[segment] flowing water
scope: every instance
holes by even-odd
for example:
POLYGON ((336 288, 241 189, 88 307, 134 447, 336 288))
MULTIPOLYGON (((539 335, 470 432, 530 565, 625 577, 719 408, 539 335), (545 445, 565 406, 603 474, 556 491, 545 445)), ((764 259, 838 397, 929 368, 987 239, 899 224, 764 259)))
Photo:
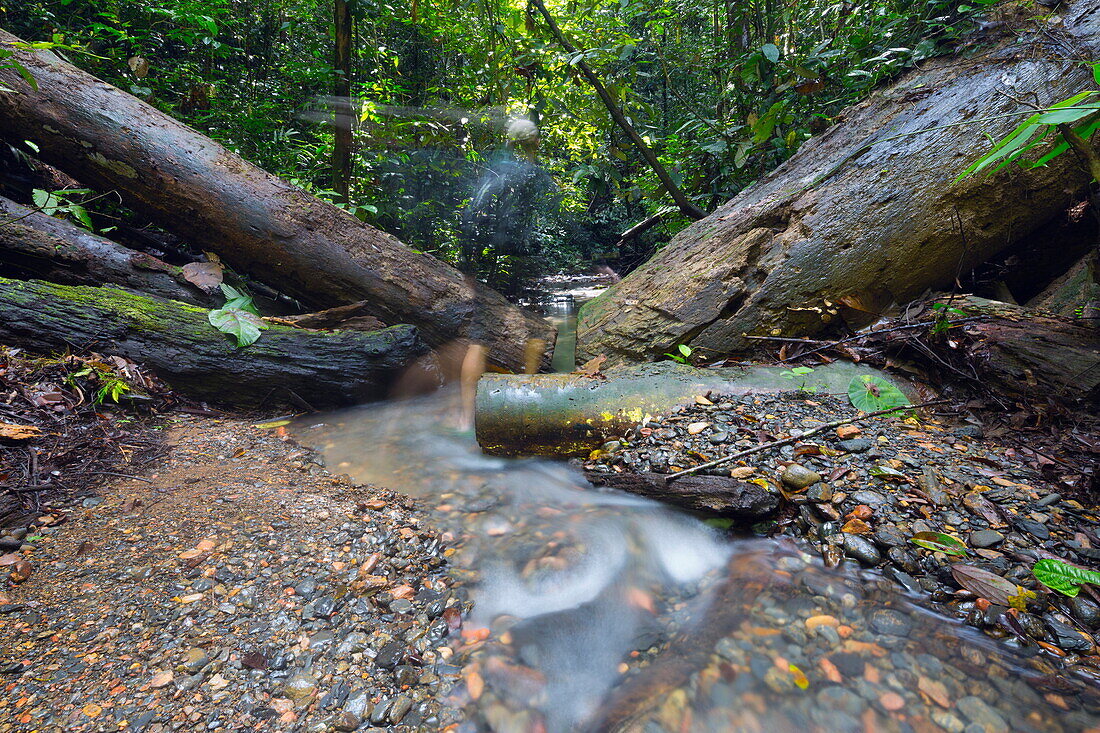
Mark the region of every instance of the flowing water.
POLYGON ((695 518, 647 500, 591 488, 578 471, 560 462, 495 458, 482 455, 462 422, 456 394, 444 392, 426 397, 367 406, 300 421, 295 437, 321 450, 331 470, 417 497, 436 523, 454 535, 453 574, 470 590, 473 606, 464 628, 490 630, 487 641, 465 646, 455 639, 467 677, 452 693, 453 703, 465 706, 470 730, 523 731, 619 730, 716 731, 1081 731, 1100 725, 1095 697, 1083 696, 1034 649, 1015 649, 918 606, 876 573, 826 568, 791 542, 728 537, 695 518))

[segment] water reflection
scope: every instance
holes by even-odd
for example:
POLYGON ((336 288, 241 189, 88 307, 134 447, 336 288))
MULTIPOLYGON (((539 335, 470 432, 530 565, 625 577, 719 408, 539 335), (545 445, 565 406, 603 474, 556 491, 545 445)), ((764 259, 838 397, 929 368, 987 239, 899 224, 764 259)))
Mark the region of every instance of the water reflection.
POLYGON ((509 731, 630 730, 661 731, 913 731, 1083 730, 1098 725, 1096 698, 1076 680, 1055 675, 1055 669, 1032 649, 1015 652, 947 619, 915 607, 878 576, 826 570, 792 544, 768 540, 726 540, 698 520, 642 499, 594 490, 574 470, 549 461, 492 459, 477 452, 472 436, 460 430, 455 395, 445 394, 403 402, 368 406, 302 422, 297 428, 298 439, 322 449, 331 469, 421 498, 439 524, 456 535, 455 573, 471 588, 474 607, 465 629, 490 628, 488 639, 469 633, 457 659, 466 664, 466 683, 454 691, 457 703, 468 705, 470 729, 509 731))

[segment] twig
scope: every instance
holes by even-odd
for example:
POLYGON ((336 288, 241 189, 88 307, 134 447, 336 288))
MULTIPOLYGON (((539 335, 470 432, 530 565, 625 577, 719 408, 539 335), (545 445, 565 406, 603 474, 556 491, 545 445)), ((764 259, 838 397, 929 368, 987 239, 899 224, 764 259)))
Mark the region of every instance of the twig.
POLYGON ((93 474, 100 475, 105 475, 119 477, 141 481, 148 483, 153 483, 153 481, 147 478, 128 474, 106 471, 94 471, 93 474))
POLYGON ((908 405, 872 412, 861 416, 835 421, 819 426, 800 435, 765 443, 743 451, 733 454, 666 476, 664 481, 668 483, 678 478, 733 461, 749 455, 792 444, 810 436, 844 425, 904 410, 921 408, 951 402, 945 398, 921 403, 914 405, 908 405))
MULTIPOLYGON (((911 324, 906 324, 880 330, 863 333, 836 341, 832 341, 810 351, 780 359, 775 363, 782 363, 798 357, 806 356, 846 343, 902 330, 935 326, 936 321, 930 321, 911 324)), ((986 320, 989 316, 983 315, 968 317, 949 321, 952 326, 964 323, 986 320)))

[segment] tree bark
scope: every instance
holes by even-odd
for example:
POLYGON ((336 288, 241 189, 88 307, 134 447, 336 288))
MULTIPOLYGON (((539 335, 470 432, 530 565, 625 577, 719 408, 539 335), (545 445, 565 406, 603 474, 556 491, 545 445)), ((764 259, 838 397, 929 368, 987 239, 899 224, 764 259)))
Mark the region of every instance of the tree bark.
MULTIPOLYGON (((15 49, 13 58, 33 74, 38 89, 31 88, 13 69, 0 70, 0 81, 17 92, 0 95, 0 134, 7 140, 35 142, 43 159, 98 190, 117 190, 128 205, 197 246, 217 253, 230 265, 310 305, 322 308, 369 300, 375 316, 387 324, 406 323, 417 325, 425 341, 432 347, 462 337, 487 344, 491 363, 515 371, 522 371, 528 339, 540 339, 547 351, 553 344, 554 329, 535 314, 512 306, 499 294, 462 276, 458 271, 428 255, 411 250, 391 236, 269 174, 165 114, 48 53, 15 49)), ((8 47, 20 39, 0 30, 0 43, 8 47)))
POLYGON ((9 275, 37 277, 59 283, 78 285, 114 284, 130 290, 195 304, 213 305, 212 299, 184 278, 180 268, 149 255, 133 251, 72 224, 0 197, 0 271, 9 275))
POLYGON ((0 278, 0 342, 33 350, 78 348, 122 355, 151 368, 173 388, 210 402, 235 406, 273 405, 305 402, 316 408, 339 407, 385 397, 389 386, 411 360, 427 351, 413 326, 398 326, 374 332, 347 331, 319 332, 272 324, 251 347, 237 348, 234 339, 210 326, 207 310, 172 301, 141 296, 117 289, 59 285, 37 281, 26 282, 0 278))
POLYGON ((582 308, 578 326, 578 360, 606 354, 611 362, 651 360, 686 343, 704 358, 746 351, 752 346, 744 335, 796 336, 817 334, 836 325, 841 302, 907 302, 930 288, 940 288, 1062 211, 1090 179, 1072 155, 1061 156, 1042 169, 1007 169, 993 178, 974 177, 953 181, 987 147, 986 134, 999 139, 1031 112, 1014 100, 1026 98, 1048 105, 1092 86, 1091 72, 1079 60, 1100 57, 1100 26, 1089 0, 1069 3, 1060 32, 1076 47, 1072 59, 1058 59, 1045 49, 1049 40, 1041 30, 1026 28, 984 54, 979 63, 949 56, 930 61, 846 112, 831 130, 804 145, 796 155, 708 217, 685 229, 648 262, 582 308))
POLYGON ((333 189, 339 196, 342 203, 348 201, 352 167, 352 152, 354 121, 352 114, 353 110, 350 97, 352 28, 352 16, 346 0, 334 0, 334 67, 335 77, 333 89, 334 126, 333 177, 333 189))

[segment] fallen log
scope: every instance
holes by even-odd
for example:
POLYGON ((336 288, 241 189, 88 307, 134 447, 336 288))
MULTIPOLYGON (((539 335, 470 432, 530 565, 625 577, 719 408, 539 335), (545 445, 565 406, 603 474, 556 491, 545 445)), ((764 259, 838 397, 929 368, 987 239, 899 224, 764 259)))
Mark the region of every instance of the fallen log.
POLYGON ((852 378, 861 375, 876 375, 896 383, 897 379, 867 366, 838 361, 815 369, 812 374, 796 382, 782 374, 786 367, 767 367, 701 369, 670 362, 616 368, 597 374, 485 375, 478 381, 475 405, 475 432, 482 451, 494 455, 532 455, 587 456, 589 452, 644 420, 647 415, 666 415, 679 405, 692 403, 699 396, 791 391, 800 388, 845 393, 852 378))
POLYGON ((22 65, 37 81, 32 89, 13 68, 0 68, 0 83, 17 90, 0 96, 0 135, 12 144, 36 143, 40 158, 100 191, 116 190, 129 206, 198 247, 215 252, 240 272, 245 272, 312 306, 325 308, 363 301, 370 302, 372 314, 386 324, 409 323, 417 326, 426 342, 433 347, 461 337, 487 344, 491 363, 512 371, 523 371, 528 340, 540 340, 544 367, 548 367, 555 329, 537 315, 509 304, 504 297, 427 254, 414 251, 387 234, 259 168, 147 104, 65 62, 52 53, 26 51, 15 36, 0 29, 0 45, 13 51, 12 61, 22 65))
POLYGON ((1047 106, 1093 86, 1090 70, 1080 61, 1100 58, 1100 25, 1093 0, 1065 3, 1058 36, 1070 51, 1051 53, 1045 23, 1014 29, 975 63, 951 56, 930 60, 843 114, 832 130, 805 143, 796 155, 703 220, 693 223, 640 268, 582 307, 578 322, 578 361, 606 354, 612 363, 654 359, 684 343, 706 357, 750 350, 752 344, 744 335, 813 336, 845 318, 856 328, 866 324, 880 304, 909 302, 928 289, 946 287, 959 275, 1038 227, 1075 201, 1090 179, 1074 155, 1061 155, 1042 168, 1004 170, 992 179, 976 175, 955 183, 955 178, 988 147, 986 136, 1001 139, 1032 111, 1017 101, 1024 98, 1047 106))
POLYGON ((401 325, 374 332, 347 331, 319 332, 271 324, 256 343, 239 350, 234 340, 209 325, 207 310, 173 301, 137 295, 119 289, 59 285, 38 281, 18 281, 0 277, 0 342, 33 350, 77 348, 119 354, 149 367, 173 388, 213 403, 237 406, 254 406, 304 402, 315 408, 349 405, 383 397, 404 366, 427 350, 413 326, 401 325))
MULTIPOLYGON (((951 306, 970 314, 985 316, 979 320, 970 320, 935 337, 923 337, 918 348, 906 348, 907 355, 920 360, 930 369, 942 371, 948 366, 956 371, 943 377, 966 375, 984 390, 1019 399, 1053 401, 1070 406, 1081 400, 1094 402, 1100 399, 1100 332, 1088 322, 974 296, 952 298, 951 306)), ((899 333, 884 337, 883 342, 907 347, 910 338, 899 333)))
POLYGON ((674 482, 667 482, 668 475, 652 473, 604 473, 585 470, 585 477, 592 484, 635 494, 693 511, 709 514, 740 519, 756 519, 769 516, 779 509, 780 496, 756 484, 727 477, 703 475, 687 476, 674 482))
POLYGON ((0 197, 0 272, 21 277, 35 277, 62 284, 83 285, 112 284, 143 293, 195 304, 213 305, 213 301, 208 295, 187 281, 179 268, 147 254, 136 252, 74 225, 0 197))

